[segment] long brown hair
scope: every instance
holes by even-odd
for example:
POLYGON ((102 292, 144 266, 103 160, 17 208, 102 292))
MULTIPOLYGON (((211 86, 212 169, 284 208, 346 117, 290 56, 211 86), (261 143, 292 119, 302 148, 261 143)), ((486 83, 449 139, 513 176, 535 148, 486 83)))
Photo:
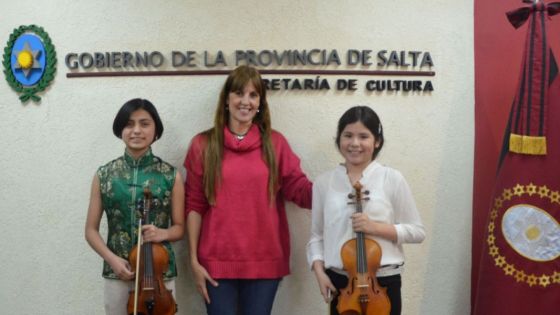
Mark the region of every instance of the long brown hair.
POLYGON ((263 158, 269 170, 268 185, 269 198, 272 203, 275 195, 278 182, 278 174, 277 165, 271 138, 272 131, 270 113, 268 103, 266 99, 266 89, 259 73, 255 68, 243 65, 238 67, 230 73, 221 91, 215 114, 214 123, 214 127, 204 132, 207 142, 204 152, 204 169, 203 182, 205 195, 208 201, 211 205, 215 205, 216 201, 216 187, 221 183, 221 170, 224 146, 223 130, 229 121, 229 111, 226 110, 226 102, 230 92, 242 91, 248 83, 252 83, 260 97, 259 110, 253 120, 253 123, 257 125, 261 135, 263 158))

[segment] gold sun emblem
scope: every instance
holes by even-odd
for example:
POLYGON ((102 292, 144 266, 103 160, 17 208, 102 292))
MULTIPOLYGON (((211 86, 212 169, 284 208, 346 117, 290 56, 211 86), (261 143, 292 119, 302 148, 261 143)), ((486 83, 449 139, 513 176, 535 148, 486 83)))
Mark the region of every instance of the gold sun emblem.
POLYGON ((27 78, 33 69, 41 69, 41 66, 37 58, 38 58, 41 50, 32 50, 30 47, 28 42, 25 42, 24 47, 19 51, 14 51, 15 57, 16 55, 17 64, 15 65, 15 69, 21 69, 27 78))
POLYGON ((539 227, 534 225, 531 225, 525 229, 525 235, 527 238, 527 239, 532 241, 538 239, 541 234, 541 231, 539 227))

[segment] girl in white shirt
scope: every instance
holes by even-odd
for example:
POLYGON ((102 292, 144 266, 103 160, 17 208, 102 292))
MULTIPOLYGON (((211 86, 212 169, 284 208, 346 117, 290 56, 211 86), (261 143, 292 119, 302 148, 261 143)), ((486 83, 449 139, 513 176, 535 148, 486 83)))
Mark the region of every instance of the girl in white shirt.
POLYGON ((319 176, 313 184, 312 219, 312 232, 307 248, 308 261, 315 273, 321 293, 326 302, 330 301, 331 315, 338 315, 336 308, 338 300, 330 295, 347 286, 348 278, 340 256, 340 250, 345 242, 355 237, 355 232, 363 232, 365 236, 378 242, 382 250, 381 263, 376 275, 380 285, 387 288, 387 294, 391 303, 391 315, 401 314, 401 275, 404 263, 402 243, 421 243, 425 237, 424 228, 409 187, 401 173, 394 169, 382 165, 375 160, 384 143, 383 130, 379 117, 371 108, 364 106, 355 106, 346 111, 339 120, 336 139, 336 144, 345 161, 334 169, 319 176), (353 185, 359 181, 364 190, 369 190, 369 201, 363 201, 363 213, 355 213, 355 206, 349 204, 348 194, 354 192, 353 185))

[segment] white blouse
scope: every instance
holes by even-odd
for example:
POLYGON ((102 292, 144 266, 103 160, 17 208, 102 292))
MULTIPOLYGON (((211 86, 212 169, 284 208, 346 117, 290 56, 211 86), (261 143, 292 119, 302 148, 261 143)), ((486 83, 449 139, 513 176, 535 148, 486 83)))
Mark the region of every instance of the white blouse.
MULTIPOLYGON (((397 234, 397 242, 377 237, 372 237, 382 248, 381 266, 392 265, 400 265, 404 263, 403 243, 421 243, 425 237, 425 231, 409 187, 401 173, 396 170, 373 161, 365 169, 360 180, 364 190, 369 190, 369 201, 363 201, 362 209, 370 219, 381 222, 394 224, 397 234)), ((355 205, 349 205, 348 193, 354 193, 344 165, 339 165, 335 169, 320 175, 315 181, 313 187, 312 220, 311 238, 307 245, 307 256, 310 266, 316 260, 323 260, 326 268, 332 268, 336 270, 342 270, 343 266, 340 254, 340 250, 345 242, 355 237, 350 218, 355 211, 355 205)), ((378 272, 377 276, 384 276, 389 274, 378 272)), ((390 274, 400 273, 400 267, 398 271, 390 274)))

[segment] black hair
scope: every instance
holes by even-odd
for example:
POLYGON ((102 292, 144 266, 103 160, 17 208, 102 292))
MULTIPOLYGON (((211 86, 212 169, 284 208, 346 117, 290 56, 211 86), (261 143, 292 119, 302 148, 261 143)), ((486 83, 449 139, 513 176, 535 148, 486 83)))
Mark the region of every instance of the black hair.
POLYGON ((345 127, 349 124, 360 122, 374 135, 376 143, 380 144, 373 150, 372 160, 375 159, 382 148, 384 143, 383 130, 379 116, 370 107, 364 106, 354 106, 346 111, 339 120, 338 125, 336 139, 336 146, 340 151, 340 137, 345 127))
POLYGON ((146 110, 151 116, 155 123, 155 135, 154 142, 161 137, 163 132, 164 128, 158 113, 154 105, 149 101, 145 99, 136 98, 128 101, 122 106, 115 117, 113 124, 113 132, 116 137, 121 138, 123 129, 125 128, 129 120, 132 113, 140 109, 146 110))

